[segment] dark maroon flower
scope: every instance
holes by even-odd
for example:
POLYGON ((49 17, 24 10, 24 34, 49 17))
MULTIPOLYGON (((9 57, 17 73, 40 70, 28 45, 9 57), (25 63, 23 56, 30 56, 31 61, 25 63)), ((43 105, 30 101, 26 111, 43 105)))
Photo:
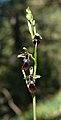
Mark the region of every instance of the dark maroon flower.
POLYGON ((36 87, 34 82, 32 82, 34 81, 30 82, 29 87, 28 89, 30 93, 35 93, 36 91, 36 87))
POLYGON ((26 69, 27 71, 29 67, 29 63, 28 62, 24 62, 24 63, 21 69, 26 71, 26 69))
POLYGON ((39 36, 35 36, 33 40, 33 43, 36 44, 37 42, 37 46, 40 42, 40 37, 39 36))
POLYGON ((33 75, 29 75, 28 88, 29 92, 31 93, 35 93, 36 91, 35 80, 33 79, 33 75))
POLYGON ((26 71, 27 69, 28 71, 29 65, 29 60, 30 62, 28 54, 26 54, 24 59, 22 60, 24 61, 23 65, 21 69, 26 71))

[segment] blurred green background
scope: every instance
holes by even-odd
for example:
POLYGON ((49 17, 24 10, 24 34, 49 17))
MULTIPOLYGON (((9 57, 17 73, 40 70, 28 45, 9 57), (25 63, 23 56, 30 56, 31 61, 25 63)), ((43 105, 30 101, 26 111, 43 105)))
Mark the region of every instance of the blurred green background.
POLYGON ((37 32, 39 32, 43 38, 38 48, 38 63, 37 74, 41 74, 41 78, 36 82, 37 88, 37 94, 36 92, 37 100, 37 120, 61 120, 61 0, 0 0, 0 120, 32 120, 32 99, 30 93, 29 93, 22 75, 21 68, 22 64, 22 60, 17 58, 17 55, 21 52, 23 52, 22 47, 23 49, 23 45, 29 49, 29 52, 33 53, 33 44, 32 44, 30 35, 28 31, 28 28, 26 18, 26 8, 29 6, 33 14, 36 21, 37 32))

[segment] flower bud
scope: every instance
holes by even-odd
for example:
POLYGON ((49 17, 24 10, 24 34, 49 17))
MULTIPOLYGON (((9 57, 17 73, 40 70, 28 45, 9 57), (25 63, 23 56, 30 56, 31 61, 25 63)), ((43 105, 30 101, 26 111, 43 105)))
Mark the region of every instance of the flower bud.
POLYGON ((40 37, 39 36, 35 36, 33 40, 33 43, 36 44, 37 42, 37 46, 40 42, 40 37))

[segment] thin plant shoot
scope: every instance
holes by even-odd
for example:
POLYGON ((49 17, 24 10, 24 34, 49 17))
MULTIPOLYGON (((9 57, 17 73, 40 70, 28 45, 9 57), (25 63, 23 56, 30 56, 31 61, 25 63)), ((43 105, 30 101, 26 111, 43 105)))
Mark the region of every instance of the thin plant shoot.
POLYGON ((26 84, 27 87, 32 97, 33 103, 33 120, 36 120, 36 79, 40 78, 41 76, 36 74, 37 68, 37 50, 39 43, 40 45, 40 40, 43 38, 37 33, 36 28, 35 21, 32 14, 31 9, 30 11, 29 6, 26 10, 26 17, 28 25, 29 33, 30 31, 31 39, 33 44, 34 50, 34 55, 33 55, 30 53, 29 52, 27 48, 25 47, 23 47, 24 53, 18 55, 18 58, 22 58, 23 60, 23 64, 21 68, 23 74, 26 84), (33 60, 33 64, 34 65, 30 66, 30 61, 33 60), (29 71, 29 75, 26 74, 26 71, 29 71))

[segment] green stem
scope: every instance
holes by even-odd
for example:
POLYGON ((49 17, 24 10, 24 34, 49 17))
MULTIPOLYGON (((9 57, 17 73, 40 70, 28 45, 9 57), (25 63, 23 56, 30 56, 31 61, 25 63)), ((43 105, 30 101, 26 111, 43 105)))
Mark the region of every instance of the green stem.
MULTIPOLYGON (((37 44, 36 42, 34 49, 35 49, 34 52, 34 59, 35 57, 34 66, 34 75, 36 75, 37 65, 37 44)), ((34 120, 36 120, 36 95, 34 93, 33 98, 33 114, 34 120)))
POLYGON ((35 46, 34 50, 35 48, 34 52, 34 56, 35 60, 34 65, 34 75, 36 75, 37 65, 37 44, 36 42, 35 46))
POLYGON ((36 96, 34 94, 33 99, 33 116, 34 120, 36 120, 36 96))

